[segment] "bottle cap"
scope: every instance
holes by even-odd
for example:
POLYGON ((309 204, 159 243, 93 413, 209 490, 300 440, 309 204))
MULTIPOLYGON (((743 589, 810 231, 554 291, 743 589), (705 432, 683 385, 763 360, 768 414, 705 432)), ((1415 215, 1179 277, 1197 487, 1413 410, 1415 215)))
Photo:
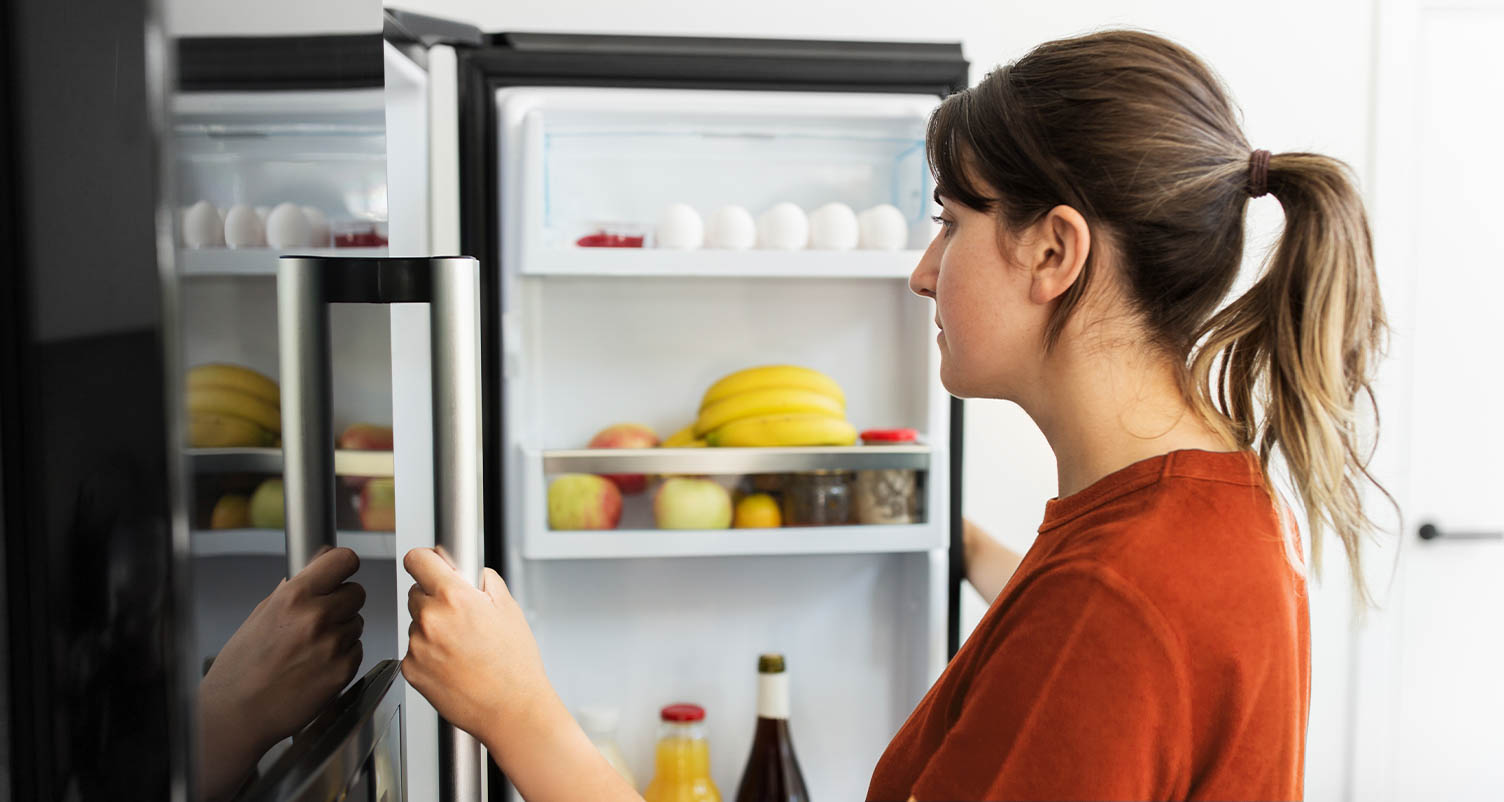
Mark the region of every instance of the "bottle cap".
POLYGON ((785 659, 782 654, 770 653, 760 655, 758 663, 758 667, 759 673, 768 674, 785 673, 785 659))
POLYGON ((614 708, 604 707, 583 707, 578 712, 578 719, 582 728, 588 732, 601 733, 601 734, 614 733, 619 723, 619 711, 614 708))
POLYGON ((869 429, 859 433, 865 444, 882 443, 904 443, 917 441, 918 431, 911 428, 901 428, 899 429, 869 429))
POLYGON ((702 707, 692 704, 672 704, 662 708, 660 713, 662 721, 669 722, 682 723, 700 721, 705 718, 705 712, 702 707))

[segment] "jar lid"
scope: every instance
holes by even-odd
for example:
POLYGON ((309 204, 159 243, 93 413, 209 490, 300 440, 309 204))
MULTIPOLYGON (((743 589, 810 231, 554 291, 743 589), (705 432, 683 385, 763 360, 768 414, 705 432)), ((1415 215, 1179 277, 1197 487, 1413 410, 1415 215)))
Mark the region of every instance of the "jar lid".
POLYGON ((895 443, 914 442, 918 436, 917 430, 910 428, 901 428, 897 429, 871 429, 861 432, 861 437, 865 443, 895 443))
POLYGON ((672 704, 662 708, 660 713, 662 721, 679 723, 701 721, 705 718, 705 712, 702 707, 692 704, 672 704))

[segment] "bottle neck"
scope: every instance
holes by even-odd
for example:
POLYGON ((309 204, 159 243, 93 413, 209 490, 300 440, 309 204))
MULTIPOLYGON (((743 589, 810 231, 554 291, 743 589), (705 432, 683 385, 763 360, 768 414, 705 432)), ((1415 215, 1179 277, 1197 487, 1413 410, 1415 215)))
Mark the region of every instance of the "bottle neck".
POLYGON ((787 720, 789 716, 789 689, 788 674, 784 672, 777 673, 759 673, 758 686, 758 718, 787 720))

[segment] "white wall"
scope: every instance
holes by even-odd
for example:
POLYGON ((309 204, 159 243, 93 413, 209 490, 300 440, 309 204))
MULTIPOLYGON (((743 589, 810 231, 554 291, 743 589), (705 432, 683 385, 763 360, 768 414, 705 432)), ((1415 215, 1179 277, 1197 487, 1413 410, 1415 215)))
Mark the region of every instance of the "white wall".
MULTIPOLYGON (((519 4, 465 0, 407 0, 410 10, 470 21, 489 31, 526 31, 753 36, 843 39, 961 41, 975 82, 993 65, 1020 57, 1037 43, 1101 27, 1132 25, 1167 35, 1194 49, 1222 75, 1245 112, 1245 131, 1253 145, 1275 151, 1310 150, 1345 159, 1366 178, 1370 173, 1371 93, 1374 33, 1372 0, 1337 0, 1321 3, 1275 0, 1237 5, 1180 0, 1141 0, 1130 5, 1103 0, 1045 3, 1004 3, 981 0, 942 0, 919 10, 915 3, 886 0, 859 5, 810 3, 806 0, 766 0, 760 3, 707 3, 702 0, 640 0, 631 4, 596 0, 566 0, 519 4)), ((967 406, 965 484, 966 514, 1014 548, 1026 549, 1055 486, 1054 459, 1038 430, 1014 404, 973 400, 967 406)), ((1309 800, 1345 799, 1350 687, 1349 588, 1341 562, 1332 553, 1324 582, 1312 585, 1313 689, 1306 782, 1309 800)), ((1253 204, 1248 271, 1262 254, 1252 246, 1272 242, 1282 219, 1278 205, 1271 197, 1253 204)), ((971 593, 962 606, 967 632, 986 610, 979 597, 971 593)))

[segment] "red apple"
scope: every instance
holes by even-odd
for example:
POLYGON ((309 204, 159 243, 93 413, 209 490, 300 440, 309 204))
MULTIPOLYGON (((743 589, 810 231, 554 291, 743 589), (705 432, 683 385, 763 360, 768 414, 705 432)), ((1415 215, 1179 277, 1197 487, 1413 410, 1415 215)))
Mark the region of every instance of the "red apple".
POLYGON ((622 498, 617 486, 603 477, 590 474, 562 474, 551 483, 548 490, 549 528, 557 530, 596 530, 615 529, 620 519, 622 508, 622 498))
POLYGON ((666 480, 654 496, 654 514, 657 527, 661 529, 691 530, 706 529, 725 529, 731 526, 732 518, 732 507, 730 495, 726 489, 715 481, 701 478, 674 477, 666 480))
POLYGON ((365 484, 360 497, 360 517, 363 530, 389 532, 396 529, 394 480, 390 478, 372 478, 365 484))
MULTIPOLYGON (((589 442, 588 448, 652 448, 659 446, 659 438, 651 428, 641 424, 624 423, 610 426, 597 433, 589 442)), ((603 476, 615 484, 623 494, 641 493, 646 487, 646 476, 642 474, 609 474, 603 476)))
POLYGON ((356 450, 393 451, 393 428, 388 425, 380 425, 364 423, 356 423, 347 427, 339 437, 337 443, 339 449, 356 450))

